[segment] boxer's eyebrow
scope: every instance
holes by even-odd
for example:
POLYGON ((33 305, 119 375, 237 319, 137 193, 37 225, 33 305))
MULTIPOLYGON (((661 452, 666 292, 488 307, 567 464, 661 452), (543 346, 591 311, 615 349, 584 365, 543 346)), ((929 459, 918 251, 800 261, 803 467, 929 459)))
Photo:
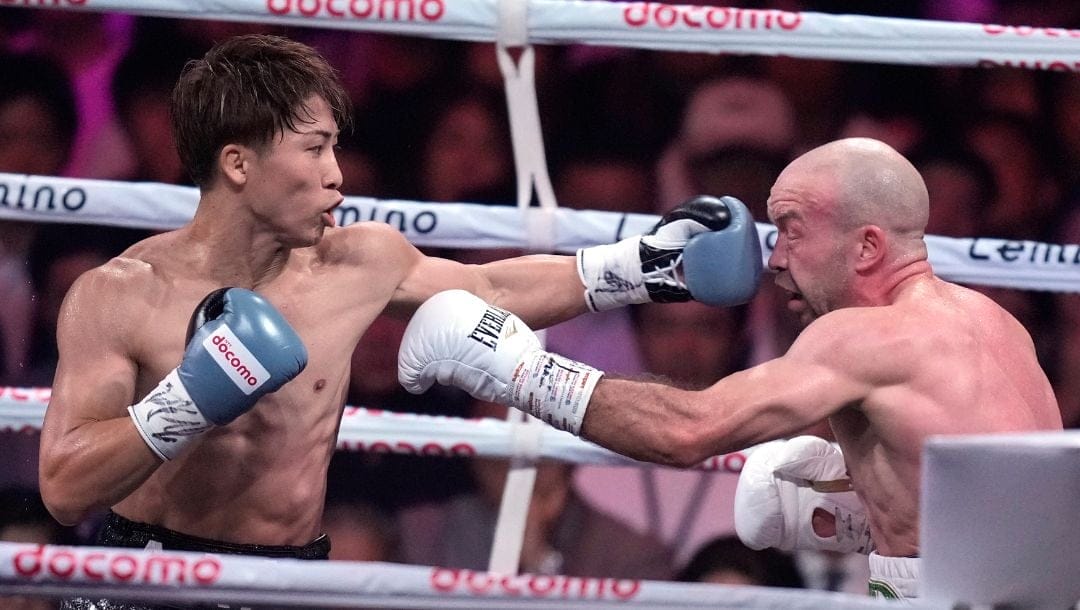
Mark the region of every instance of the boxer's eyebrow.
POLYGON ((795 209, 787 208, 772 217, 773 224, 779 227, 791 219, 797 220, 801 218, 801 216, 795 209))
POLYGON ((314 129, 309 131, 297 132, 301 134, 299 135, 310 136, 308 135, 320 136, 325 139, 332 140, 338 135, 338 132, 332 132, 328 130, 324 129, 314 129))

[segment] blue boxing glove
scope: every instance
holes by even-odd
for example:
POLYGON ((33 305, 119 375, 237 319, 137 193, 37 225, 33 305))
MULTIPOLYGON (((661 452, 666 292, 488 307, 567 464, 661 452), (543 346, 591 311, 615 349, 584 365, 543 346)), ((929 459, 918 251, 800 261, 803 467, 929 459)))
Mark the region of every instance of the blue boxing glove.
POLYGON ((745 205, 735 197, 721 197, 722 201, 727 205, 731 215, 729 224, 722 230, 700 233, 690 238, 683 251, 682 270, 685 286, 694 300, 714 306, 735 306, 750 301, 756 293, 764 266, 760 241, 753 217, 745 205))
POLYGON ((128 409, 139 433, 150 448, 163 460, 173 459, 193 439, 213 426, 227 424, 253 407, 262 396, 276 390, 303 370, 307 362, 307 352, 300 338, 276 309, 257 293, 241 288, 222 288, 210 293, 195 309, 189 325, 187 347, 180 365, 165 376, 155 389, 142 400, 128 409))
POLYGON ((697 196, 665 214, 649 233, 625 239, 617 243, 580 249, 577 254, 577 268, 585 289, 585 298, 590 311, 601 311, 629 304, 649 302, 679 302, 694 299, 716 306, 730 306, 746 302, 755 293, 762 269, 760 247, 752 218, 742 202, 732 197, 697 196))

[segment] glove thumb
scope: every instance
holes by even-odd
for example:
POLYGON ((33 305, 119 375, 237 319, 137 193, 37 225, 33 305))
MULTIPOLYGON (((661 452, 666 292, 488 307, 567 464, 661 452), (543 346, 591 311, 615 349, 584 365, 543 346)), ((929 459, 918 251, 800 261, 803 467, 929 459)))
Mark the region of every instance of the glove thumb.
POLYGON ((782 447, 782 453, 775 457, 774 473, 787 478, 811 481, 827 481, 841 479, 847 477, 847 470, 842 455, 829 441, 816 436, 800 436, 788 440, 782 447))

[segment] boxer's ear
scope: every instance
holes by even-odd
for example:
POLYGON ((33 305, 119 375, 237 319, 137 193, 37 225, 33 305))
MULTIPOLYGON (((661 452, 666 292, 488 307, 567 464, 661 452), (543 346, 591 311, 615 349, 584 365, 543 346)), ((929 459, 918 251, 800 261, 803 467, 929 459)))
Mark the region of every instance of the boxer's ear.
POLYGON ((247 183, 247 166, 251 152, 248 148, 237 144, 231 143, 222 147, 218 157, 219 168, 225 180, 230 183, 239 186, 247 183))
POLYGON ((859 229, 859 249, 858 256, 855 266, 856 271, 867 271, 878 265, 885 257, 887 250, 887 239, 884 230, 876 225, 865 225, 859 229))

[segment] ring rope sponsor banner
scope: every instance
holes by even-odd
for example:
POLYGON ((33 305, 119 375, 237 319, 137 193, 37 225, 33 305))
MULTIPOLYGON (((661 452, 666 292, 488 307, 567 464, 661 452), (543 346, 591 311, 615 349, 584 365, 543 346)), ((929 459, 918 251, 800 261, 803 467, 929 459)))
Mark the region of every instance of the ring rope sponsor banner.
MULTIPOLYGON (((458 203, 436 203, 349 197, 334 212, 339 227, 370 219, 392 225, 417 246, 445 248, 528 248, 532 244, 525 215, 542 212, 554 216, 554 252, 574 253, 578 248, 617 242, 622 238, 646 232, 660 219, 656 215, 559 208, 545 209, 458 203)), ((196 188, 150 183, 134 183, 0 173, 0 219, 32 221, 98 224, 134 228, 173 229, 192 219, 199 196, 196 188)), ((1062 292, 1080 292, 1080 245, 984 238, 952 238, 931 235, 926 238, 930 260, 937 274, 952 281, 997 287, 1062 292)), ((765 264, 776 240, 776 227, 766 223, 757 223, 765 264)))
MULTIPOLYGON (((997 25, 715 6, 680 5, 651 2, 606 2, 582 0, 527 0, 526 43, 598 45, 676 51, 745 54, 918 65, 1005 66, 1058 71, 1080 71, 1080 30, 997 25)), ((59 0, 50 3, 9 1, 4 4, 79 10, 114 11, 151 16, 256 22, 423 36, 433 38, 493 42, 498 40, 499 22, 498 0, 233 0, 226 5, 216 0, 59 0)))
MULTIPOLYGON (((533 421, 538 438, 524 446, 514 426, 509 421, 492 418, 473 419, 394 412, 362 407, 346 406, 343 411, 337 449, 345 451, 443 457, 534 458, 586 464, 617 466, 653 466, 621 455, 557 429, 533 421)), ((51 392, 49 388, 26 388, 0 387, 0 432, 35 432, 40 430, 51 392)), ((751 449, 708 458, 695 468, 702 470, 739 473, 751 449)))
POLYGON ((604 578, 533 575, 502 575, 468 570, 371 562, 319 562, 226 555, 93 547, 68 547, 0 542, 0 595, 23 595, 78 596, 162 603, 168 602, 295 605, 311 607, 485 608, 584 608, 641 606, 654 607, 765 608, 815 609, 825 607, 846 610, 893 607, 886 603, 866 597, 820 591, 604 578))

